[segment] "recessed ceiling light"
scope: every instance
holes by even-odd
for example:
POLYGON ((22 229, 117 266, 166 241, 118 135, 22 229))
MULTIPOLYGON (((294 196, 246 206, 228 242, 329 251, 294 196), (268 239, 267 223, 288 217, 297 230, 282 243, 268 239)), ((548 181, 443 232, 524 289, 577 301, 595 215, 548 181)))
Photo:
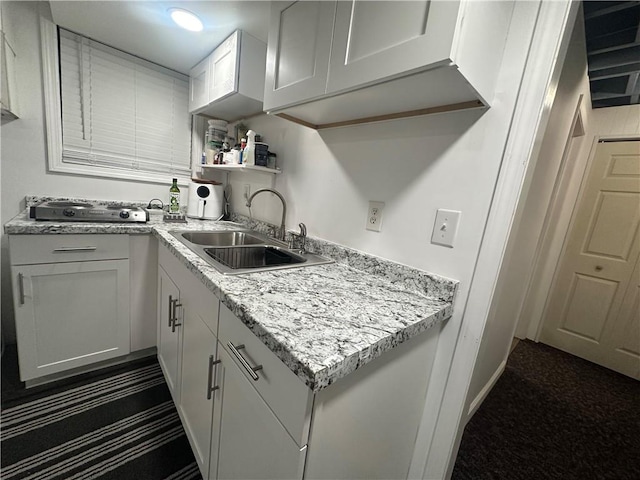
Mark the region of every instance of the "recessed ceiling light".
POLYGON ((191 31, 203 31, 203 26, 202 21, 194 14, 186 10, 179 8, 173 8, 169 10, 171 17, 176 24, 185 29, 191 31))

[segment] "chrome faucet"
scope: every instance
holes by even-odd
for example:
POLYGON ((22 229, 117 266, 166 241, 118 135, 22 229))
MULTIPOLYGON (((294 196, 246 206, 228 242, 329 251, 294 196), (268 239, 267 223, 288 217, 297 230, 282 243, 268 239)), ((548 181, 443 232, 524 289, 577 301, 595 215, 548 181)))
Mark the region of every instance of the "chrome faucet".
POLYGON ((256 191, 247 199, 246 207, 251 208, 252 199, 258 194, 264 192, 270 192, 278 196, 282 203, 282 216, 280 230, 280 240, 285 241, 285 228, 286 206, 286 202, 284 198, 281 193, 274 189, 267 188, 263 188, 256 191))
POLYGON ((306 241, 307 231, 305 223, 300 223, 299 225, 300 231, 299 235, 298 233, 291 232, 289 244, 289 248, 293 250, 299 250, 302 254, 306 253, 306 241))

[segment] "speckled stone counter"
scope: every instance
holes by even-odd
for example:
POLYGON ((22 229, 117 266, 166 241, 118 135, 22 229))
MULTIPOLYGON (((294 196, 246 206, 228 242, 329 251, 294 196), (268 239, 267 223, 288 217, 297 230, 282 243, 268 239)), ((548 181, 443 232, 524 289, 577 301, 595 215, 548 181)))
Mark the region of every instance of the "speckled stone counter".
POLYGON ((88 233, 153 234, 269 348, 313 391, 320 390, 410 338, 441 323, 451 316, 457 282, 317 239, 309 239, 310 250, 333 258, 336 263, 315 266, 229 276, 220 273, 169 233, 176 230, 226 230, 238 227, 236 223, 190 220, 185 224, 166 224, 160 214, 152 214, 147 224, 136 224, 69 222, 37 222, 28 218, 26 210, 5 225, 5 234, 61 234, 88 233))

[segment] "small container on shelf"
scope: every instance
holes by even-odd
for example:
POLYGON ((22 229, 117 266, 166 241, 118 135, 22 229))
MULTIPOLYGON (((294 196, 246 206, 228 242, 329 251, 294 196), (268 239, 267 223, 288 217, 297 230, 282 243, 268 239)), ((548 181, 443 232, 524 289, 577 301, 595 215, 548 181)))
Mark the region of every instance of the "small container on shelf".
POLYGON ((277 154, 273 152, 268 152, 267 168, 276 170, 277 166, 277 154))
POLYGON ((268 163, 268 144, 260 142, 255 142, 255 166, 262 166, 267 167, 268 163))

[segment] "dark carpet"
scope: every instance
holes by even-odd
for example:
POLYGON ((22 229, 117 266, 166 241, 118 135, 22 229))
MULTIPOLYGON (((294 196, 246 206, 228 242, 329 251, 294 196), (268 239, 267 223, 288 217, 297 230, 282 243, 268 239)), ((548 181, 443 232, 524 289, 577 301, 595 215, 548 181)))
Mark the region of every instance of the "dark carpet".
POLYGON ((520 341, 510 356, 504 373, 465 429, 452 477, 457 480, 504 479, 623 480, 640 479, 640 382, 545 345, 527 341, 520 341))
POLYGON ((157 480, 165 479, 176 480, 201 479, 197 466, 159 366, 154 356, 27 390, 14 384, 3 357, 3 382, 1 424, 1 480, 17 479, 58 480, 84 479, 157 480))

